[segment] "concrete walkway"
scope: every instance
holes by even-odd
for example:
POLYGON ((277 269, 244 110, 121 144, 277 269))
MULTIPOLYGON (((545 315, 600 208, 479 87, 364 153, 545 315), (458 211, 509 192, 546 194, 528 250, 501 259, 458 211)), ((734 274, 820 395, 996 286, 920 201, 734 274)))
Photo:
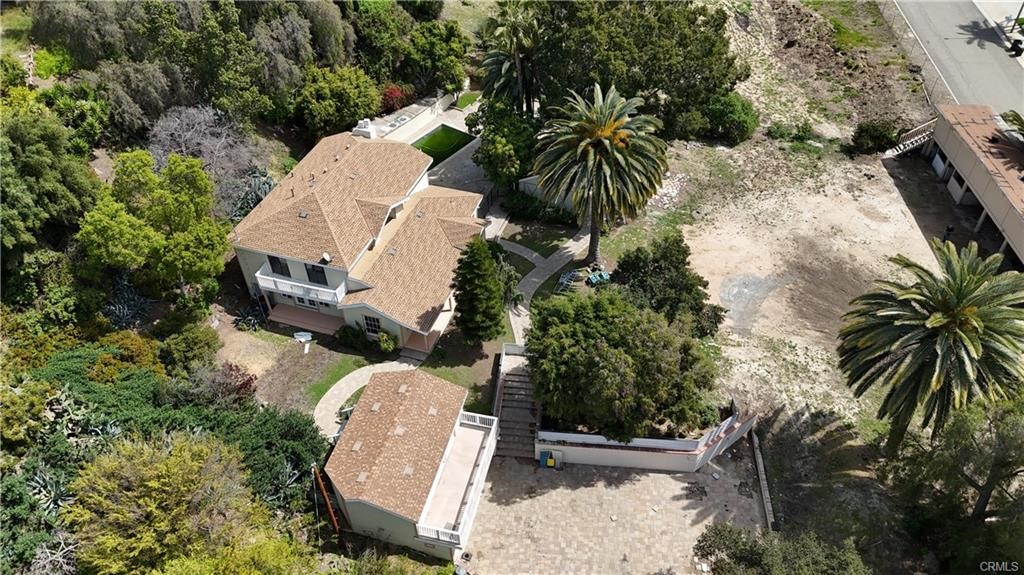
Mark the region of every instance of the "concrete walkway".
POLYGON ((358 369, 346 375, 333 385, 317 404, 314 411, 314 417, 317 425, 324 436, 330 437, 336 434, 340 426, 337 415, 340 408, 355 392, 365 386, 373 373, 400 371, 415 369, 421 362, 405 358, 398 360, 369 365, 358 369))
POLYGON ((549 278, 587 249, 589 241, 589 232, 581 229, 576 235, 561 246, 556 252, 546 259, 526 247, 507 240, 498 240, 503 247, 531 261, 536 267, 523 277, 518 286, 524 297, 524 302, 509 311, 509 317, 516 344, 525 344, 525 337, 526 331, 530 326, 530 316, 529 311, 530 301, 539 287, 549 278))

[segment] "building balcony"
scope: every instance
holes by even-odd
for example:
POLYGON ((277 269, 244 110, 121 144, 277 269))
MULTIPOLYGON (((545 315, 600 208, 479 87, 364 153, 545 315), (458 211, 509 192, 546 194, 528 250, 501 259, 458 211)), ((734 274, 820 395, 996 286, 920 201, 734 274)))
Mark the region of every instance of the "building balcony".
POLYGON ((438 472, 438 476, 416 528, 417 537, 436 543, 462 548, 466 547, 496 443, 497 418, 473 413, 462 412, 450 452, 438 472))
POLYGON ((345 294, 345 288, 343 283, 334 289, 277 275, 271 271, 269 263, 266 263, 254 274, 261 289, 324 302, 336 305, 340 303, 345 294))

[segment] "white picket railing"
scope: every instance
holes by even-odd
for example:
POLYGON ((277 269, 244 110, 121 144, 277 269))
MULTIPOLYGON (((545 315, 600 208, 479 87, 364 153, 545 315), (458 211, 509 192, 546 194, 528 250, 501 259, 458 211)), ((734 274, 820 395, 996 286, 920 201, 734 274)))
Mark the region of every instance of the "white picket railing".
POLYGON ((267 262, 255 274, 258 283, 261 288, 280 293, 323 301, 329 303, 335 304, 339 303, 344 295, 344 284, 333 290, 328 288, 284 278, 273 274, 267 262))
POLYGON ((463 411, 460 415, 460 423, 466 423, 485 427, 492 428, 496 425, 497 418, 490 416, 463 411))
POLYGON ((416 533, 418 537, 454 544, 456 546, 461 546, 461 535, 458 531, 424 526, 416 524, 416 533))

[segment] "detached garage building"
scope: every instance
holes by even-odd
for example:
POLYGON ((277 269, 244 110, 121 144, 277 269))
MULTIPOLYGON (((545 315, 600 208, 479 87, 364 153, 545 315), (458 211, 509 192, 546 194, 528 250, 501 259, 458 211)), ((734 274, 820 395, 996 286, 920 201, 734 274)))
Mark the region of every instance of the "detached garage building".
POLYGON ((986 221, 991 220, 1002 235, 1003 240, 999 251, 1004 252, 1008 246, 1014 251, 1018 259, 1024 261, 1024 164, 1024 140, 1019 133, 1013 132, 1001 118, 988 106, 972 106, 947 105, 938 107, 940 114, 936 123, 932 142, 926 152, 930 156, 933 169, 946 185, 957 204, 980 205, 983 210, 974 231, 979 232, 986 221))
POLYGON ((337 504, 352 531, 448 560, 456 560, 467 545, 486 476, 496 443, 496 418, 463 411, 467 389, 418 370, 372 374, 325 467, 338 499, 337 504))

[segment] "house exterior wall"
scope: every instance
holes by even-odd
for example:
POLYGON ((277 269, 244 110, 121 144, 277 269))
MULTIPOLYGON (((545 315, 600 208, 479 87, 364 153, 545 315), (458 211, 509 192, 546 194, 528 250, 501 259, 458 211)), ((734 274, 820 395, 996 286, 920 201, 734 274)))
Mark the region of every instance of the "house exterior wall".
MULTIPOLYGON (((343 270, 313 262, 306 262, 277 256, 287 263, 290 275, 289 281, 308 284, 315 287, 333 290, 346 283, 347 273, 343 270), (305 264, 310 263, 324 267, 326 279, 329 285, 323 286, 309 282, 305 264)), ((240 247, 236 247, 235 252, 239 262, 243 276, 252 296, 259 292, 255 289, 258 284, 255 275, 264 264, 268 264, 268 254, 240 247)))
MULTIPOLYGON (((980 157, 975 152, 959 135, 944 117, 940 116, 935 128, 934 141, 948 159, 948 166, 946 177, 951 179, 952 168, 962 175, 974 196, 1018 255, 1024 258, 1024 216, 1015 209, 980 157)), ((956 188, 960 186, 953 186, 950 191, 955 200, 959 200, 956 188)))
POLYGON ((407 547, 444 560, 452 560, 454 556, 453 548, 442 545, 424 541, 416 537, 416 531, 415 522, 389 512, 365 502, 356 500, 342 500, 341 504, 347 517, 351 524, 353 531, 383 541, 407 547))
MULTIPOLYGON (((343 306, 339 311, 343 312, 347 325, 361 329, 365 329, 365 323, 364 316, 370 316, 378 318, 381 324, 381 329, 385 330, 400 339, 403 332, 402 326, 393 320, 382 315, 375 310, 365 305, 357 306, 343 306)), ((404 345, 404 340, 399 342, 404 345)))

